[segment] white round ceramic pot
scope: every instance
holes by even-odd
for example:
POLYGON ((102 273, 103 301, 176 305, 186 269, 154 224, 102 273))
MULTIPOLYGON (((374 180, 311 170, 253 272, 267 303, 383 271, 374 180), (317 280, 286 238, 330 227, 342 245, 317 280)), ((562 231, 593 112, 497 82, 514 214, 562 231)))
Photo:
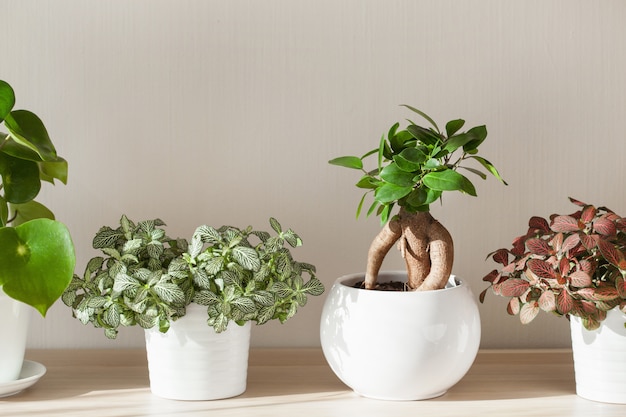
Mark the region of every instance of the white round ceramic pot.
POLYGON ((8 297, 0 288, 0 316, 3 322, 2 335, 0 339, 0 383, 4 383, 17 380, 22 368, 25 352, 28 328, 32 309, 25 304, 8 297))
POLYGON ((171 323, 171 328, 164 334, 153 328, 145 331, 151 393, 163 398, 179 400, 214 400, 232 397, 242 394, 246 388, 251 326, 248 321, 243 327, 231 321, 226 331, 217 334, 206 322, 207 318, 206 307, 191 303, 187 308, 187 315, 171 323))
POLYGON ((607 312, 607 318, 603 321, 598 329, 591 331, 585 329, 580 318, 572 316, 570 320, 573 353, 576 385, 576 391, 579 396, 590 400, 602 402, 626 404, 626 329, 624 325, 626 321, 626 314, 615 308, 607 312))
MULTIPOLYGON (((421 292, 401 292, 366 290, 352 287, 357 282, 363 280, 363 273, 344 276, 337 279, 329 292, 323 308, 320 331, 322 348, 329 365, 338 377, 358 394, 366 397, 387 400, 420 400, 441 396, 467 373, 477 355, 481 334, 481 327, 478 306, 472 293, 466 284, 452 275, 445 289, 421 292)), ((406 274, 403 270, 380 273, 379 282, 396 281, 406 282, 406 274)))

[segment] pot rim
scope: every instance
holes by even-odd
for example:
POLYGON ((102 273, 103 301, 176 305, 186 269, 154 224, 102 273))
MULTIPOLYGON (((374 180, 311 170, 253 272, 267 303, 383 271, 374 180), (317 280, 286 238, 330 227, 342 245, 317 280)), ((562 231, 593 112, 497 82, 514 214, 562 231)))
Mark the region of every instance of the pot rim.
MULTIPOLYGON (((445 288, 441 289, 420 292, 412 291, 378 291, 366 290, 363 288, 357 288, 353 287, 353 284, 360 280, 364 280, 365 272, 360 272, 343 275, 335 280, 335 284, 340 285, 347 290, 362 291, 366 291, 371 293, 392 294, 414 294, 437 293, 451 291, 463 287, 467 287, 467 283, 456 275, 452 274, 449 276, 447 284, 445 288)), ((404 270, 387 270, 379 272, 379 279, 382 278, 389 278, 385 281, 389 281, 393 279, 404 278, 400 280, 406 282, 407 272, 404 270)))

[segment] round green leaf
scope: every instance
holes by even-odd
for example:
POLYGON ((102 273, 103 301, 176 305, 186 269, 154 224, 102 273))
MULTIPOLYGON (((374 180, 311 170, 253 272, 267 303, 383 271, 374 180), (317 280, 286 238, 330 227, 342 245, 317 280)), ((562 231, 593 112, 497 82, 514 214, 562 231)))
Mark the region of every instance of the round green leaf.
POLYGON ((15 226, 25 223, 30 220, 41 218, 45 218, 53 220, 55 219, 54 215, 51 210, 50 210, 42 204, 35 201, 30 201, 23 204, 10 204, 11 210, 15 217, 11 224, 15 226))
POLYGON ((36 219, 15 227, 8 227, 0 228, 0 253, 2 257, 0 264, 0 284, 7 295, 34 307, 44 316, 49 308, 61 295, 72 279, 75 263, 74 247, 68 229, 64 224, 48 219, 36 219))

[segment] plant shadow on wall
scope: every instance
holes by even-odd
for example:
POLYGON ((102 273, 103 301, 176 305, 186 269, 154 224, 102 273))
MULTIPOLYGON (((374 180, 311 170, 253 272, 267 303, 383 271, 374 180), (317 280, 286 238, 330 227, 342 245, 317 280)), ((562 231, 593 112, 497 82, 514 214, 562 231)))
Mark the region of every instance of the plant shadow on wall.
POLYGON ((320 330, 323 351, 331 367, 342 381, 363 396, 380 399, 403 400, 427 399, 442 395, 467 372, 476 355, 480 339, 480 321, 476 300, 465 282, 451 274, 454 254, 452 237, 445 227, 430 214, 430 205, 440 199, 445 191, 458 191, 473 196, 477 194, 473 183, 463 174, 468 173, 486 179, 488 173, 506 184, 494 166, 486 159, 478 155, 478 148, 488 136, 486 126, 477 126, 462 132, 465 122, 462 118, 449 121, 443 130, 425 113, 410 106, 404 106, 428 122, 426 128, 409 120, 408 126, 402 130, 397 122, 381 138, 377 147, 361 156, 344 156, 330 160, 331 164, 360 171, 362 175, 355 186, 366 191, 357 208, 357 218, 362 213, 366 196, 372 195, 374 200, 366 213, 379 215, 383 227, 370 246, 365 273, 344 276, 336 280, 324 305, 320 330), (406 265, 406 271, 380 271, 384 258, 396 242, 406 265), (374 167, 365 167, 375 159, 374 167))

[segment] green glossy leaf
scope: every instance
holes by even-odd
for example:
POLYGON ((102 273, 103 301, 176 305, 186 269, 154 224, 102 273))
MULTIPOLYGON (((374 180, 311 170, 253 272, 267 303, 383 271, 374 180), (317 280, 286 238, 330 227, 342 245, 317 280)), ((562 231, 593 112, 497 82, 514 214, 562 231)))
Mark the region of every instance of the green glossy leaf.
POLYGON ((393 158, 394 161, 400 169, 406 172, 412 172, 419 171, 424 163, 428 157, 420 150, 416 148, 407 148, 393 158))
POLYGON ((464 192, 473 196, 476 196, 476 192, 474 186, 467 178, 455 171, 448 169, 441 171, 431 172, 423 177, 423 183, 428 187, 434 190, 443 191, 451 191, 456 190, 464 192))
POLYGON ((393 151, 396 153, 401 151, 408 146, 410 141, 414 139, 412 135, 406 130, 402 130, 402 131, 395 133, 394 136, 389 137, 389 142, 393 151))
POLYGON ((432 118, 425 113, 409 105, 401 105, 416 113, 423 117, 426 120, 434 127, 437 132, 441 132, 440 131, 437 125, 432 118))
POLYGON ((436 133, 430 130, 417 125, 409 125, 406 130, 409 131, 414 138, 425 144, 429 146, 434 146, 441 142, 442 138, 436 133))
POLYGON ((441 195, 441 191, 431 189, 427 187, 419 187, 411 192, 408 196, 406 202, 407 204, 417 210, 418 209, 423 206, 427 206, 437 200, 441 195))
POLYGON ((7 295, 34 307, 44 316, 49 308, 61 295, 72 279, 75 263, 74 247, 67 227, 61 223, 47 219, 36 219, 18 226, 0 228, 0 252, 4 258, 0 265, 0 284, 7 295))
POLYGON ((486 169, 496 178, 506 185, 509 185, 503 179, 500 175, 497 169, 487 160, 481 157, 473 155, 473 156, 469 157, 472 158, 479 162, 486 169))
POLYGON ((464 126, 465 122, 464 120, 460 119, 455 119, 457 120, 452 120, 447 123, 446 126, 446 131, 447 135, 449 138, 455 134, 457 132, 464 126))
POLYGON ((4 190, 4 198, 10 203, 25 203, 35 198, 39 193, 41 186, 39 168, 36 162, 16 158, 0 152, 0 173, 4 190))
POLYGON ((466 132, 467 135, 473 138, 472 140, 467 143, 464 147, 464 151, 469 153, 476 150, 481 143, 486 139, 487 135, 487 131, 486 126, 482 125, 483 126, 478 126, 471 129, 466 132))
POLYGON ((409 186, 410 187, 414 185, 413 179, 415 175, 412 173, 401 170, 396 163, 391 163, 382 169, 380 174, 381 178, 385 181, 392 184, 405 187, 409 186))
POLYGON ((55 219, 54 213, 41 203, 34 201, 30 201, 22 204, 10 204, 11 212, 15 217, 12 223, 13 226, 17 226, 31 220, 42 218, 46 218, 51 220, 55 219))
POLYGON ((342 157, 335 158, 327 162, 330 163, 329 164, 348 168, 361 170, 363 167, 362 159, 355 156, 344 156, 342 157))
POLYGON ((20 144, 29 148, 34 151, 45 161, 54 161, 57 157, 56 151, 50 139, 47 131, 41 119, 32 112, 25 110, 14 110, 5 119, 5 125, 11 134, 14 140, 20 144))
POLYGON ((445 150, 451 153, 467 144, 468 143, 473 140, 473 136, 466 134, 462 134, 454 136, 447 139, 444 146, 444 150, 445 150))
POLYGON ((487 175, 480 171, 469 167, 460 166, 458 167, 466 170, 482 178, 483 180, 487 178, 487 175))
MULTIPOLYGON (((2 147, 2 152, 20 159, 24 159, 37 162, 41 162, 42 158, 34 151, 28 147, 22 145, 13 140, 11 136, 6 136, 6 141, 2 147)), ((4 136, 1 133, 0 136, 4 136)))
POLYGON ((9 211, 8 206, 8 204, 5 199, 1 196, 0 197, 0 227, 4 227, 7 224, 9 211))
POLYGON ((368 189, 375 189, 377 186, 379 182, 374 178, 368 175, 364 175, 356 184, 357 188, 368 189))
POLYGON ((0 122, 2 122, 5 118, 11 111, 15 104, 15 94, 13 88, 6 82, 0 79, 0 122))
POLYGON ((62 158, 58 158, 54 161, 44 162, 39 163, 41 179, 49 182, 54 184, 54 179, 60 180, 63 184, 67 184, 68 166, 67 161, 62 158))
POLYGON ((375 191, 375 200, 382 205, 394 202, 404 197, 409 194, 412 190, 412 186, 400 186, 393 184, 389 183, 385 183, 375 191))

